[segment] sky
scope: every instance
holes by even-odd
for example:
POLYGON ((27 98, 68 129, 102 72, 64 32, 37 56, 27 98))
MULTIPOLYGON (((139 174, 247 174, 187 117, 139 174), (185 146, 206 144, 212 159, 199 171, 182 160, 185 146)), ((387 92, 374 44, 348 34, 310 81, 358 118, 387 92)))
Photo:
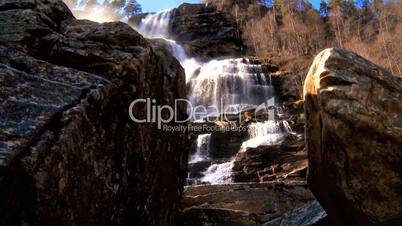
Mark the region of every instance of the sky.
POLYGON ((310 0, 310 1, 313 5, 314 8, 319 9, 320 5, 320 2, 322 1, 318 0, 310 0))
MULTIPOLYGON (((178 7, 181 4, 185 2, 190 3, 200 3, 203 1, 201 0, 137 0, 140 4, 142 7, 142 11, 145 12, 157 12, 165 9, 174 8, 178 7)), ((319 8, 320 0, 310 0, 310 1, 313 5, 315 8, 319 8)))
POLYGON ((137 0, 140 4, 142 7, 142 11, 145 12, 155 12, 160 11, 166 9, 179 7, 178 6, 181 4, 185 2, 190 3, 200 3, 203 1, 201 0, 137 0))

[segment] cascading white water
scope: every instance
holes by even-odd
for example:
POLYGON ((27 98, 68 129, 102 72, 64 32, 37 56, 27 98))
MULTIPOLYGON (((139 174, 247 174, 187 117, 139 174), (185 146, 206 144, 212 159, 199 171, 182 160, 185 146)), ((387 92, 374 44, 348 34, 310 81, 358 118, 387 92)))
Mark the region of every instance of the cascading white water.
POLYGON ((207 182, 213 184, 224 184, 231 183, 232 181, 232 170, 234 163, 234 159, 230 160, 232 161, 222 163, 220 164, 212 164, 204 173, 203 171, 204 177, 200 178, 202 182, 207 182))
MULTIPOLYGON (((250 139, 244 142, 243 143, 239 151, 246 151, 250 147, 255 148, 262 145, 271 145, 278 144, 282 141, 285 134, 291 132, 291 128, 287 121, 280 121, 268 120, 270 121, 251 123, 248 128, 248 132, 250 139)), ((207 182, 213 184, 226 184, 232 182, 232 170, 235 160, 233 157, 230 161, 218 164, 213 164, 205 171, 203 173, 204 176, 201 179, 202 182, 207 182)))
POLYGON ((196 151, 194 154, 191 158, 189 163, 195 163, 204 161, 209 159, 209 152, 210 140, 211 134, 201 134, 203 135, 199 135, 197 139, 197 144, 196 151))
POLYGON ((205 64, 201 67, 200 73, 189 81, 190 87, 190 92, 189 97, 192 105, 215 106, 208 109, 208 114, 231 113, 239 112, 244 109, 256 107, 268 99, 273 96, 273 87, 262 72, 260 65, 250 63, 247 59, 238 59, 213 60, 205 64))
MULTIPOLYGON (((193 105, 215 106, 215 108, 208 108, 208 115, 217 115, 221 113, 235 113, 240 112, 245 109, 255 108, 274 96, 274 89, 271 83, 270 77, 266 78, 262 71, 261 66, 256 64, 251 63, 246 59, 238 59, 213 60, 203 65, 197 77, 193 78, 189 81, 190 90, 189 99, 193 105)), ((249 147, 256 147, 263 144, 273 144, 279 142, 283 136, 283 129, 282 122, 271 121, 252 123, 249 128, 250 139, 242 144, 240 151, 244 151, 249 147)), ((232 170, 234 163, 234 158, 226 162, 213 164, 201 174, 205 175, 201 179, 202 182, 207 182, 213 184, 232 183, 232 170)))
POLYGON ((169 45, 171 49, 172 53, 179 61, 185 70, 186 78, 192 75, 195 70, 201 66, 199 62, 193 58, 189 58, 186 53, 184 48, 180 45, 174 40, 170 39, 169 28, 173 11, 172 9, 168 9, 154 14, 150 14, 145 17, 138 26, 137 31, 147 38, 155 39, 156 38, 164 39, 169 45))
MULTIPOLYGON (((198 75, 189 81, 190 89, 189 99, 193 105, 216 106, 208 109, 207 115, 218 115, 221 113, 236 113, 248 108, 248 109, 257 107, 273 96, 274 92, 271 83, 271 78, 267 79, 263 73, 260 65, 250 63, 247 59, 238 59, 214 60, 207 63, 202 66, 198 75)), ((257 145, 257 143, 271 142, 275 142, 281 135, 280 125, 272 120, 265 123, 259 123, 251 124, 249 131, 251 139, 243 144, 245 148, 250 145, 257 145)), ((232 170, 234 163, 234 157, 230 161, 221 163, 212 164, 207 170, 202 173, 204 175, 201 179, 202 182, 207 182, 213 184, 220 184, 232 182, 232 170)))
POLYGON ((263 122, 251 123, 248 128, 248 132, 250 139, 244 142, 243 143, 240 151, 246 151, 247 148, 255 148, 262 145, 272 145, 279 144, 283 139, 285 134, 291 132, 291 129, 287 121, 278 121, 271 120, 263 122))
POLYGON ((150 14, 145 17, 141 22, 139 25, 138 30, 141 34, 148 38, 168 38, 169 34, 169 29, 170 21, 172 10, 169 9, 155 14, 150 14))
POLYGON ((282 131, 281 125, 280 124, 281 122, 270 120, 271 121, 259 122, 255 123, 251 123, 248 128, 248 131, 250 138, 256 138, 262 136, 269 135, 267 134, 281 133, 282 131))

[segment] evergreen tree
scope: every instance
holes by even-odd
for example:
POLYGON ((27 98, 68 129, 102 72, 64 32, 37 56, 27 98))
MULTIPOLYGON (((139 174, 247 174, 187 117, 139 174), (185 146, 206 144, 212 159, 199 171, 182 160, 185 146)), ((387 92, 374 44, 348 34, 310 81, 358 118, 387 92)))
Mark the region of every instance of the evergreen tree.
POLYGON ((328 5, 326 1, 327 0, 321 0, 320 7, 320 13, 321 15, 326 17, 327 15, 328 17, 328 5))
POLYGON ((131 17, 133 15, 141 13, 142 11, 141 5, 135 0, 128 0, 128 1, 125 7, 124 8, 124 16, 131 17))

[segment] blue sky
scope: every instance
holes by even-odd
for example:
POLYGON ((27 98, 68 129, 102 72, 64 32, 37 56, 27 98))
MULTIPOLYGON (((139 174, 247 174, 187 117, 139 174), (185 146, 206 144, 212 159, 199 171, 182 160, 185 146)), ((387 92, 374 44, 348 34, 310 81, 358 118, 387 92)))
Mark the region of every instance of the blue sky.
MULTIPOLYGON (((178 7, 181 4, 185 2, 190 3, 199 3, 203 1, 201 0, 138 0, 142 7, 143 12, 155 12, 160 11, 165 9, 174 8, 178 7)), ((319 8, 320 0, 310 0, 313 4, 315 8, 319 8)))
POLYGON ((141 4, 143 12, 155 12, 160 11, 166 9, 179 7, 178 6, 181 4, 185 2, 190 3, 199 3, 203 0, 136 0, 141 4))
POLYGON ((315 8, 319 9, 320 3, 322 1, 318 0, 310 0, 310 1, 313 5, 315 8))

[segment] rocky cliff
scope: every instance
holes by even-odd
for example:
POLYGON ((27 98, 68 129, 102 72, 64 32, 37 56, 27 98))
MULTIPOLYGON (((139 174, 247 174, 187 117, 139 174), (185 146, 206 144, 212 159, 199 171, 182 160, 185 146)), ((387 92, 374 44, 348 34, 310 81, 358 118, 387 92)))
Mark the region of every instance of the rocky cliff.
POLYGON ((316 57, 306 79, 304 89, 306 124, 306 143, 309 159, 309 174, 308 179, 310 188, 336 225, 399 225, 402 221, 402 197, 401 193, 402 183, 401 165, 402 161, 402 79, 388 72, 355 54, 341 49, 326 49, 316 57))
MULTIPOLYGON (((76 20, 66 6, 59 0, 6 0, 0 2, 0 191, 0 225, 174 225, 177 206, 184 182, 187 162, 187 148, 186 133, 165 133, 157 129, 156 124, 136 124, 129 118, 128 109, 130 102, 138 98, 155 98, 158 104, 173 105, 175 98, 185 98, 185 80, 183 70, 177 61, 162 47, 153 47, 151 43, 125 24, 117 22, 100 24, 84 20, 76 20)), ((144 117, 143 106, 137 106, 134 110, 135 117, 144 117)), ((185 118, 186 106, 179 106, 178 117, 185 118)))
POLYGON ((203 4, 188 4, 184 3, 175 10, 172 20, 171 29, 172 38, 185 46, 190 56, 207 59, 226 56, 240 56, 245 48, 241 37, 241 30, 232 15, 228 12, 219 10, 215 7, 211 6, 209 7, 203 4))

